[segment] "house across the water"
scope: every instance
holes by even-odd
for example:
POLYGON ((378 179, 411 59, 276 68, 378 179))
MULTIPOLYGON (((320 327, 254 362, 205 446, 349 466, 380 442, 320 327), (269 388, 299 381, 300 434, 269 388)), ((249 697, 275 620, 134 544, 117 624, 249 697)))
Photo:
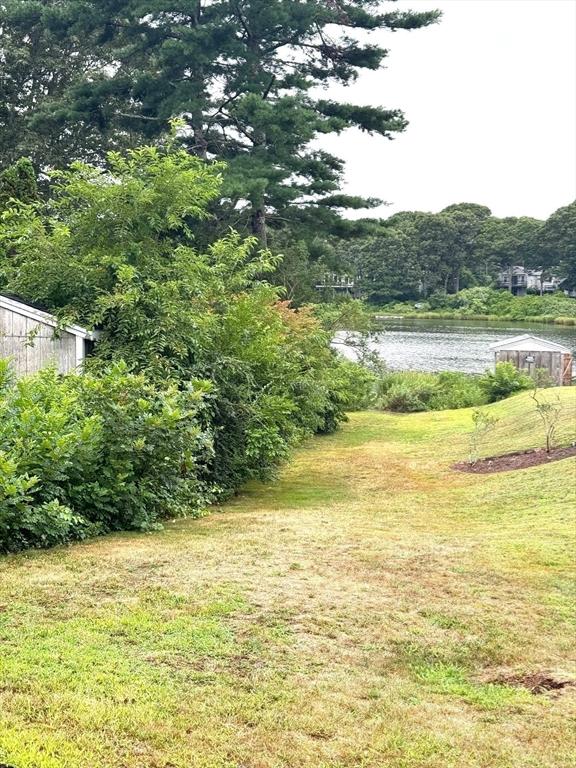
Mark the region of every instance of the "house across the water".
POLYGON ((71 325, 60 327, 56 317, 35 307, 4 295, 0 295, 0 358, 8 358, 15 373, 19 376, 35 373, 52 364, 61 374, 79 370, 95 339, 95 334, 79 326, 71 325))
POLYGON ((517 368, 534 377, 538 369, 544 369, 555 386, 571 385, 572 381, 573 358, 571 350, 560 344, 528 334, 524 334, 493 344, 489 347, 495 352, 495 362, 511 362, 517 368))
POLYGON ((564 281, 560 278, 548 275, 542 270, 531 270, 521 266, 511 266, 499 272, 498 281, 498 287, 507 289, 516 296, 525 296, 528 292, 541 293, 552 293, 560 290, 561 286, 564 281))
POLYGON ((326 273, 315 286, 316 290, 323 291, 327 290, 336 293, 351 295, 355 295, 355 282, 353 277, 346 274, 326 273))

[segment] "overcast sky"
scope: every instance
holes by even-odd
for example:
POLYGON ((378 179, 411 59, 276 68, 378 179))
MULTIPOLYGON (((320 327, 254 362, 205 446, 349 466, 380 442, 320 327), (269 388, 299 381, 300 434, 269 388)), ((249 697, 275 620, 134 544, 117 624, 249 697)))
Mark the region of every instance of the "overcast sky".
POLYGON ((440 9, 444 14, 440 24, 420 30, 377 33, 390 52, 383 71, 364 74, 350 89, 330 88, 331 98, 402 108, 411 124, 393 142, 352 131, 322 139, 322 146, 347 160, 347 192, 382 198, 392 204, 375 212, 383 217, 400 210, 437 211, 454 202, 477 202, 488 206, 497 217, 526 215, 542 218, 576 198, 576 0, 400 0, 397 8, 440 9))

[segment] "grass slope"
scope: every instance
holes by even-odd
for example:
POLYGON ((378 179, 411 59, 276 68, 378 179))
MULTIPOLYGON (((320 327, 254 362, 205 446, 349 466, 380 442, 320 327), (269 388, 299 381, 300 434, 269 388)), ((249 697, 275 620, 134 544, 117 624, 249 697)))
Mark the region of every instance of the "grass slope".
MULTIPOLYGON (((554 697, 490 682, 501 674, 545 670, 572 673, 576 462, 570 459, 517 472, 485 476, 454 473, 449 465, 466 456, 470 410, 409 415, 356 414, 339 434, 310 442, 275 484, 253 486, 218 513, 199 521, 177 521, 157 535, 117 535, 64 549, 6 557, 0 562, 0 761, 21 768, 561 768, 575 765, 574 690, 554 697)), ((542 440, 526 394, 491 407, 503 417, 483 454, 537 446, 542 440)), ((576 389, 562 390, 564 443, 576 435, 576 389)))

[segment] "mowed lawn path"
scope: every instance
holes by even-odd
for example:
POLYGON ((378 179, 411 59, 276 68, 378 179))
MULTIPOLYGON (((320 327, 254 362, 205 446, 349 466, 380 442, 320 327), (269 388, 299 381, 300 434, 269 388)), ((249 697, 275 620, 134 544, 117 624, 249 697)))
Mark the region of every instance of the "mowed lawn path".
MULTIPOLYGON (((170 522, 162 533, 115 535, 71 547, 0 558, 0 761, 17 768, 556 768, 574 766, 576 688, 543 694, 500 682, 513 676, 541 672, 574 678, 574 549, 576 542, 576 461, 572 459, 493 476, 453 472, 451 463, 466 458, 471 410, 416 415, 354 414, 338 434, 310 441, 276 482, 253 487, 205 519, 170 522)), ((484 455, 541 445, 544 437, 526 394, 491 407, 502 418, 483 450, 484 455)), ((566 445, 576 437, 576 388, 559 392, 564 404, 559 440, 566 445)))

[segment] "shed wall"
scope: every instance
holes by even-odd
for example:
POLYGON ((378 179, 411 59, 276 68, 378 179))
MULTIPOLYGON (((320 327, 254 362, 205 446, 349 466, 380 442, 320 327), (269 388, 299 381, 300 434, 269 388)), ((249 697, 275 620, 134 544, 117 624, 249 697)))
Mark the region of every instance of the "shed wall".
POLYGON ((54 338, 54 328, 35 319, 29 318, 12 310, 0 307, 0 358, 11 358, 11 364, 17 375, 32 374, 49 365, 55 365, 59 373, 66 373, 74 370, 78 366, 76 336, 63 330, 58 338, 54 338))
POLYGON ((506 350, 500 350, 495 352, 496 362, 510 362, 517 368, 531 375, 539 368, 546 370, 555 385, 560 386, 567 383, 571 383, 567 378, 566 372, 567 362, 564 358, 570 357, 570 377, 571 375, 571 356, 567 356, 561 352, 544 352, 540 351, 532 352, 528 351, 506 350), (533 362, 526 361, 528 357, 533 358, 533 362))

